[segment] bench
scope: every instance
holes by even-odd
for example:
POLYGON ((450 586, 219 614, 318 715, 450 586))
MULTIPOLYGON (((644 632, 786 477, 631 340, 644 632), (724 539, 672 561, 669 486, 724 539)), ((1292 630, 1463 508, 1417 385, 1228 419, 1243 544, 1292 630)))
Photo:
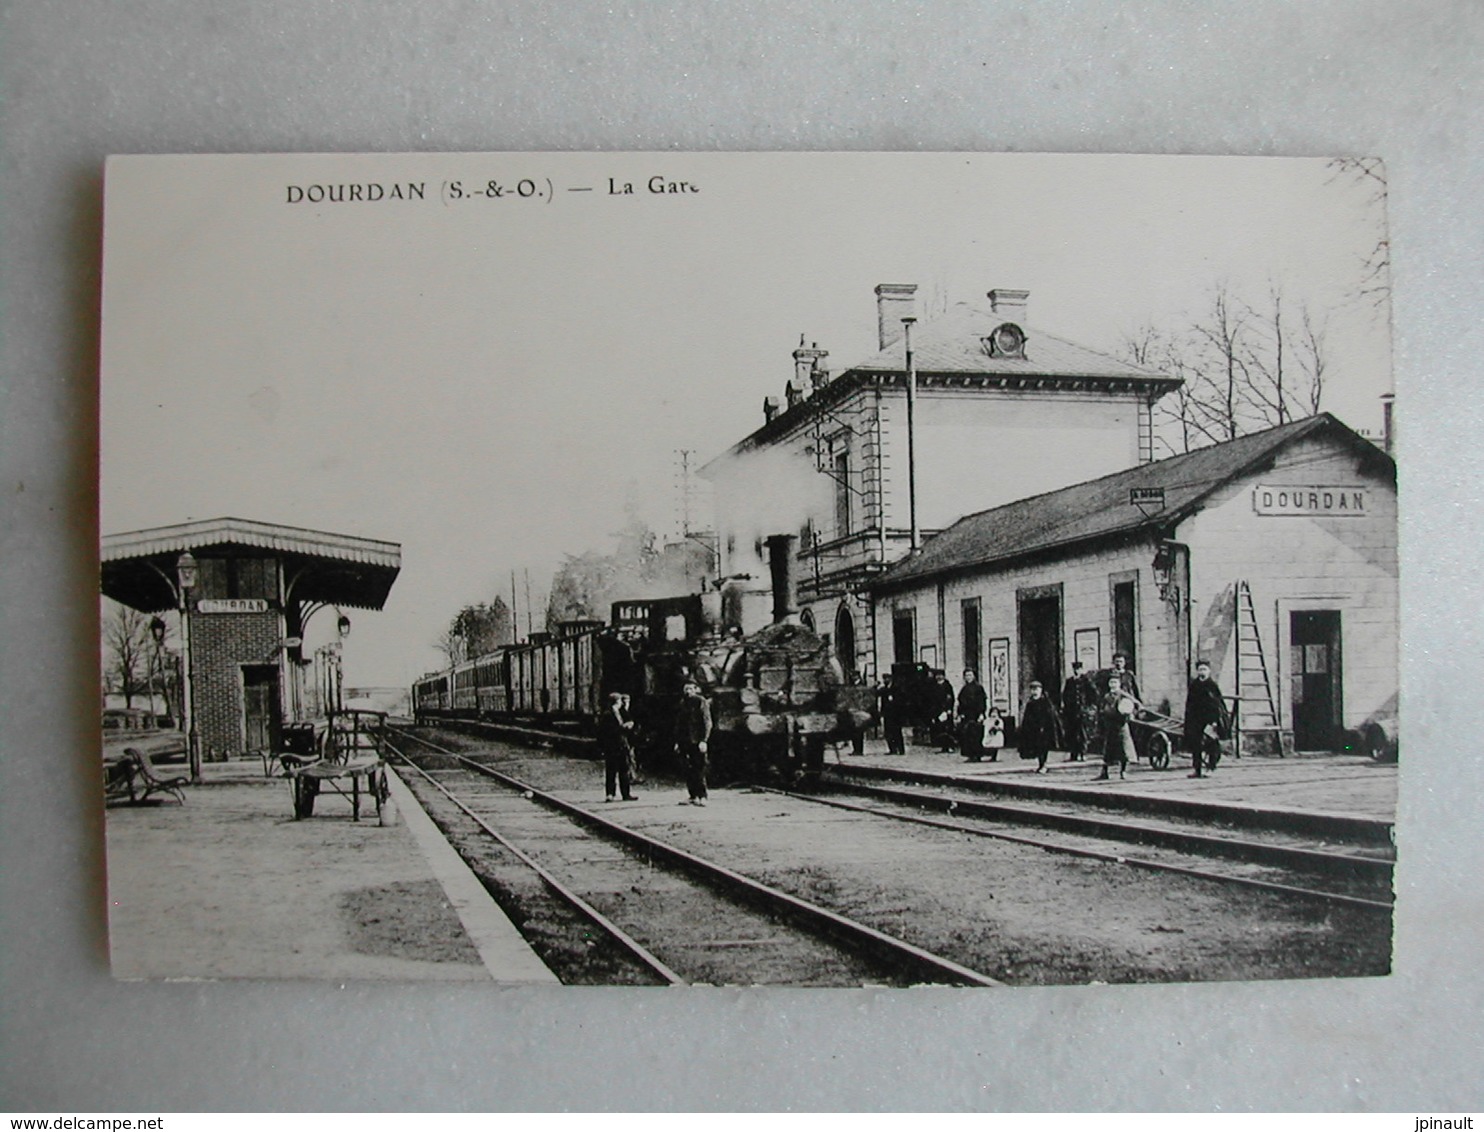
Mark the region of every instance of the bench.
POLYGON ((132 803, 142 803, 157 793, 170 795, 183 805, 184 800, 183 787, 190 783, 189 776, 164 776, 155 768, 148 754, 139 748, 129 747, 124 749, 122 757, 105 760, 104 767, 105 800, 121 800, 125 798, 132 803))

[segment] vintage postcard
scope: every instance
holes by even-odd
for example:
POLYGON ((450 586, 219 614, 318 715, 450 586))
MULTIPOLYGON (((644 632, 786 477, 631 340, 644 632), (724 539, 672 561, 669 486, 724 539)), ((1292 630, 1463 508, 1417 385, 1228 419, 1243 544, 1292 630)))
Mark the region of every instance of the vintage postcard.
POLYGON ((101 720, 112 968, 118 978, 328 978, 593 985, 1005 986, 1380 976, 1391 970, 1398 735, 1398 562, 1385 167, 1371 159, 935 154, 494 154, 119 156, 107 164, 101 376, 101 720))

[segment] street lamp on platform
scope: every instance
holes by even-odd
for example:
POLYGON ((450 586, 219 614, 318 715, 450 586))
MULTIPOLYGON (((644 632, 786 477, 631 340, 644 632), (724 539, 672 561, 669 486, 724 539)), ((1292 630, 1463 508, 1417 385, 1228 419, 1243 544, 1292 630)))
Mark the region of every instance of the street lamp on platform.
MULTIPOLYGON (((154 647, 153 664, 153 682, 158 683, 165 707, 164 714, 171 715, 171 707, 162 662, 162 650, 167 627, 165 621, 158 616, 154 616, 148 624, 154 647)), ((150 692, 150 702, 151 712, 154 712, 154 687, 150 692)))
POLYGON ((189 767, 192 783, 200 783, 202 776, 201 760, 196 728, 193 695, 193 668, 190 626, 190 591, 194 590, 198 581, 198 565, 190 551, 186 549, 176 561, 178 606, 181 624, 182 649, 185 672, 183 683, 182 706, 182 723, 186 738, 189 767))
POLYGON ((334 684, 334 699, 337 712, 343 709, 343 641, 349 634, 351 627, 350 618, 342 612, 337 619, 336 627, 338 639, 333 646, 334 684))

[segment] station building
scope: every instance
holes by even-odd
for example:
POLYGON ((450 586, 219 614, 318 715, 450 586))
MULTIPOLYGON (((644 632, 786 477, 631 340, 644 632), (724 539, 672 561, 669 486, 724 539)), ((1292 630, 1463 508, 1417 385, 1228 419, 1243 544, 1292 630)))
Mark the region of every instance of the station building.
MULTIPOLYGON (((303 650, 304 629, 321 609, 382 609, 400 569, 400 546, 396 543, 234 518, 222 518, 106 535, 101 546, 101 585, 104 596, 145 613, 176 612, 185 661, 193 738, 197 751, 207 759, 281 748, 284 722, 303 721, 323 709, 330 678, 339 679, 338 641, 308 657, 303 650)), ((338 613, 343 633, 350 619, 338 613)))
MULTIPOLYGON (((761 426, 701 469, 714 488, 721 572, 757 592, 734 608, 757 612, 723 616, 749 632, 767 621, 767 536, 797 531, 800 619, 829 638, 846 673, 874 679, 884 650, 890 660, 890 637, 879 639, 866 586, 911 550, 913 522, 908 477, 907 332, 903 320, 914 315, 915 285, 884 283, 875 289, 879 350, 837 374, 830 371, 827 351, 800 342, 783 398, 766 398, 761 426)), ((1147 463, 1153 454, 1153 405, 1181 382, 1036 329, 1027 321, 1028 291, 990 290, 986 304, 961 304, 909 331, 916 385, 914 443, 916 519, 924 538, 970 512, 1147 463)))
POLYGON ((929 658, 952 673, 969 667, 983 673, 990 698, 1005 713, 1018 717, 1032 678, 1056 695, 1075 658, 1091 670, 1109 665, 1114 650, 1131 656, 1145 705, 1180 716, 1194 661, 1208 658, 1223 692, 1240 700, 1239 722, 1246 750, 1338 750, 1395 723, 1398 683, 1398 562, 1395 464, 1387 453, 1328 414, 1321 415, 966 515, 866 585, 874 605, 877 668, 929 658))

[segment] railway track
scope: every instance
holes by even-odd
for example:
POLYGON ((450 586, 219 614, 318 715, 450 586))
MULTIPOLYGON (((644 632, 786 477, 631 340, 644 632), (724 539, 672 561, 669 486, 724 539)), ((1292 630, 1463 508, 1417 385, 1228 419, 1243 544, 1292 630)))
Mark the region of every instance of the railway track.
MULTIPOLYGON (((1339 846, 1326 840, 1256 828, 1221 833, 1194 821, 1090 811, 1081 799, 1045 799, 1030 793, 1020 800, 999 800, 970 788, 948 786, 948 775, 925 775, 915 781, 910 772, 893 771, 890 777, 871 782, 854 766, 827 773, 824 788, 897 807, 878 811, 805 793, 792 797, 899 820, 913 820, 910 810, 937 812, 952 820, 920 819, 925 824, 1123 864, 1129 867, 1189 876, 1369 910, 1391 910, 1394 854, 1389 847, 1370 845, 1339 846), (1130 844, 1164 853, 1165 861, 1133 857, 1108 845, 1130 844), (1071 841, 1059 841, 1010 832, 1005 827, 1043 829, 1073 837, 1071 841), (1205 859, 1225 862, 1224 868, 1198 867, 1191 862, 1205 859), (1296 878, 1323 879, 1330 887, 1319 888, 1310 883, 1295 883, 1296 878), (998 830, 960 820, 967 818, 1000 826, 998 830), (1265 875, 1248 875, 1239 870, 1248 865, 1265 875), (914 781, 929 788, 912 788, 914 781)), ((559 742, 563 750, 587 749, 592 741, 526 727, 511 730, 500 725, 473 724, 472 732, 526 743, 559 742)))
POLYGON ((1044 849, 1051 852, 1114 863, 1132 868, 1239 886, 1280 895, 1368 911, 1389 913, 1394 909, 1390 891, 1391 861, 1241 839, 1203 835, 1145 822, 1119 822, 982 802, 972 798, 851 784, 850 792, 902 808, 882 809, 823 796, 774 789, 769 792, 814 804, 1044 849), (1242 865, 1268 866, 1283 872, 1317 873, 1352 881, 1352 889, 1318 888, 1226 870, 1191 865, 1189 859, 1210 853, 1242 865), (1107 841, 1136 842, 1178 851, 1165 860, 1131 856, 1125 850, 1106 848, 1107 841), (1005 825, 1054 827, 1085 835, 1074 841, 1060 841, 1006 831, 1005 825), (948 814, 981 819, 981 823, 921 815, 921 809, 936 809, 948 814))
POLYGON ((410 732, 393 728, 393 752, 410 771, 412 787, 487 881, 517 924, 537 924, 539 937, 531 941, 565 981, 673 984, 690 982, 807 985, 907 985, 921 983, 998 987, 1000 981, 792 894, 776 889, 645 833, 639 832, 410 732))

